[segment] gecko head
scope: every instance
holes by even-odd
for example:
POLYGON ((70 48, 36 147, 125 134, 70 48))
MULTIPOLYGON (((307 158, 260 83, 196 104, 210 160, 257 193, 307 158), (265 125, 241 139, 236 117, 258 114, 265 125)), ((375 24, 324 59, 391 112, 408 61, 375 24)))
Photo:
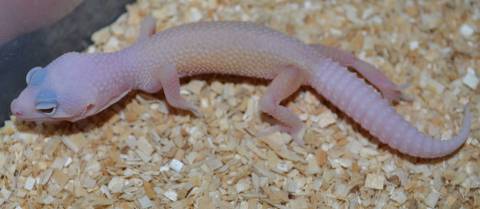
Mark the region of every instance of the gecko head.
POLYGON ((11 106, 11 111, 18 119, 28 121, 76 121, 84 118, 90 115, 94 108, 96 93, 89 83, 91 79, 88 75, 89 67, 90 63, 85 61, 78 53, 68 53, 58 58, 44 68, 40 67, 34 67, 27 73, 26 78, 27 87, 23 90, 17 98, 12 101, 11 106))

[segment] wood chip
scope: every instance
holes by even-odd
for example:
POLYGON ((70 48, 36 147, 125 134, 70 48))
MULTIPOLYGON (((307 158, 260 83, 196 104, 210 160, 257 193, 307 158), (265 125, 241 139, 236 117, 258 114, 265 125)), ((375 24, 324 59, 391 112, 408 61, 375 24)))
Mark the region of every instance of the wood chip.
POLYGON ((178 173, 181 172, 182 169, 184 165, 181 161, 174 159, 171 161, 170 160, 169 167, 178 173))
POLYGON ((125 183, 125 179, 121 177, 113 177, 108 184, 108 189, 109 189, 111 193, 118 193, 122 192, 126 182, 125 183))
POLYGON ((407 198, 407 196, 404 191, 400 189, 397 189, 393 191, 390 196, 391 199, 394 200, 400 204, 402 204, 406 202, 407 198))
POLYGON ((35 179, 31 177, 28 177, 26 181, 25 182, 24 188, 27 190, 32 190, 35 184, 35 179))
POLYGON ((381 190, 382 188, 383 190, 385 178, 383 175, 377 174, 367 174, 365 182, 365 187, 375 189, 381 190))
POLYGON ((335 115, 329 111, 326 111, 319 115, 317 121, 316 121, 313 119, 311 120, 317 122, 318 120, 318 126, 319 124, 320 128, 325 128, 333 124, 337 121, 337 119, 335 115))
POLYGON ((62 138, 62 142, 75 153, 79 152, 81 149, 87 142, 83 134, 76 134, 70 137, 62 138))
POLYGON ((143 209, 147 208, 151 208, 153 205, 152 201, 150 200, 148 196, 142 196, 142 197, 138 199, 138 201, 140 205, 141 208, 143 209))
POLYGON ((468 68, 467 71, 467 73, 463 78, 462 82, 470 88, 474 90, 477 88, 479 81, 479 80, 475 72, 472 68, 468 68))
POLYGON ((162 194, 170 200, 173 201, 177 201, 178 196, 176 192, 172 190, 169 190, 165 192, 162 194))
POLYGON ((440 197, 440 193, 439 193, 435 191, 434 191, 429 194, 428 195, 425 199, 425 204, 430 207, 434 208, 437 204, 438 201, 440 197))
POLYGON ((9 199, 12 192, 4 188, 0 188, 0 205, 1 205, 9 199))

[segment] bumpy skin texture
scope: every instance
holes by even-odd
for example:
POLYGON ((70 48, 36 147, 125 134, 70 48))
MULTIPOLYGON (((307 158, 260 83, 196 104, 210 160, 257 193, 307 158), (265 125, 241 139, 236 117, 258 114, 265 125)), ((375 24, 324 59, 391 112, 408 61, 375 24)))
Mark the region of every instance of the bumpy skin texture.
POLYGON ((252 23, 236 22, 205 22, 188 24, 169 29, 150 37, 153 33, 154 22, 148 18, 143 25, 138 42, 132 46, 119 52, 107 54, 86 54, 70 53, 62 56, 44 68, 38 68, 27 76, 28 86, 11 105, 12 112, 20 119, 42 121, 62 120, 77 121, 101 111, 117 101, 131 90, 138 89, 148 92, 164 91, 167 100, 172 106, 192 111, 196 115, 202 115, 198 109, 179 95, 179 77, 207 73, 230 74, 253 77, 273 79, 260 101, 260 109, 278 120, 280 124, 258 134, 263 134, 277 130, 289 132, 297 143, 302 143, 304 127, 298 117, 285 107, 280 106, 280 102, 294 92, 302 85, 310 85, 335 105, 381 141, 405 154, 425 158, 433 158, 448 155, 460 147, 468 137, 471 123, 471 113, 465 108, 464 125, 457 136, 447 141, 443 141, 424 135, 402 118, 389 104, 387 100, 396 100, 400 98, 400 89, 374 67, 340 50, 318 45, 310 46, 276 31, 252 23), (369 85, 346 68, 348 66, 354 68, 384 94, 385 99, 369 85))

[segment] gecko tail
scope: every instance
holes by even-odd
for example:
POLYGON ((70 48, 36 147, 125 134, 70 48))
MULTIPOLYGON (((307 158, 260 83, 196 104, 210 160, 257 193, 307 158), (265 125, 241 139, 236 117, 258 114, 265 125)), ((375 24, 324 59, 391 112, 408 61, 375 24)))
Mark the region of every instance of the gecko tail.
MULTIPOLYGON (((422 140, 428 142, 424 145, 427 152, 419 150, 416 151, 419 157, 426 158, 436 158, 446 156, 454 152, 462 146, 468 138, 470 134, 472 116, 468 104, 464 106, 464 110, 463 123, 461 128, 457 135, 447 140, 434 139, 431 137, 420 133, 417 137, 419 136, 425 139, 419 138, 418 137, 417 142, 422 140)), ((417 149, 411 148, 412 151, 417 149)))
POLYGON ((471 112, 468 104, 464 105, 464 110, 463 123, 461 128, 457 135, 451 139, 444 142, 447 142, 452 141, 447 146, 445 151, 443 152, 452 152, 459 148, 467 140, 470 133, 472 120, 472 114, 471 112))
POLYGON ((443 140, 435 139, 422 133, 396 112, 384 98, 362 79, 339 64, 330 60, 326 60, 316 69, 311 77, 309 84, 327 99, 344 112, 371 134, 377 138, 383 143, 400 152, 411 156, 423 158, 436 158, 446 156, 456 151, 466 140, 470 133, 472 115, 467 105, 465 109, 462 128, 456 136, 449 140, 443 140))

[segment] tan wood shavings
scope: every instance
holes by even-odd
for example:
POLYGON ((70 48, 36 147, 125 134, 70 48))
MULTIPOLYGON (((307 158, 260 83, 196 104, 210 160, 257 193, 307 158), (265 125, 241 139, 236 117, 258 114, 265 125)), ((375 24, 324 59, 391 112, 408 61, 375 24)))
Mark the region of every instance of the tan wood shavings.
POLYGON ((111 193, 118 193, 122 192, 126 182, 125 183, 125 179, 121 177, 113 177, 108 184, 108 189, 109 189, 111 193))
POLYGON ((288 149, 286 144, 291 140, 291 137, 285 134, 281 134, 277 132, 277 133, 272 134, 262 139, 261 140, 265 142, 271 148, 276 152, 276 154, 283 158, 285 158, 292 161, 302 161, 302 158, 299 156, 294 152, 288 149))
MULTIPOLYGON (((305 148, 294 144, 290 136, 282 133, 257 138, 254 134, 274 124, 259 113, 258 101, 265 92, 265 86, 246 79, 235 82, 215 76, 210 78, 189 80, 182 85, 181 94, 200 107, 205 118, 196 118, 169 108, 162 97, 140 93, 131 95, 103 113, 80 123, 56 127, 16 122, 14 116, 0 130, 0 207, 7 208, 138 208, 379 208, 480 208, 478 194, 480 187, 479 173, 480 123, 473 121, 472 135, 464 146, 451 157, 437 161, 417 160, 403 156, 381 144, 328 106, 311 91, 301 91, 286 104, 306 123, 305 148)), ((255 21, 272 27, 309 43, 321 43, 342 48, 375 65, 397 84, 410 83, 404 91, 414 102, 401 102, 394 107, 419 129, 429 134, 446 139, 456 134, 461 120, 462 106, 468 102, 476 119, 480 111, 477 82, 479 61, 478 45, 479 7, 478 2, 444 1, 320 1, 207 1, 140 0, 127 6, 127 12, 111 25, 91 35, 94 45, 85 50, 90 53, 115 51, 133 44, 138 35, 139 24, 148 13, 158 18, 157 31, 190 21, 203 20, 242 20, 255 21)))
POLYGON ((152 201, 150 200, 148 196, 145 196, 141 197, 141 198, 137 200, 139 202, 140 206, 142 209, 147 208, 151 208, 153 205, 152 201))
POLYGON ((85 145, 86 145, 87 141, 83 135, 84 134, 79 133, 78 134, 68 137, 62 138, 63 143, 74 152, 79 152, 81 148, 85 145))
POLYGON ((379 189, 379 190, 383 189, 385 180, 385 178, 383 175, 379 174, 368 174, 366 177, 365 183, 365 187, 375 189, 379 189))

